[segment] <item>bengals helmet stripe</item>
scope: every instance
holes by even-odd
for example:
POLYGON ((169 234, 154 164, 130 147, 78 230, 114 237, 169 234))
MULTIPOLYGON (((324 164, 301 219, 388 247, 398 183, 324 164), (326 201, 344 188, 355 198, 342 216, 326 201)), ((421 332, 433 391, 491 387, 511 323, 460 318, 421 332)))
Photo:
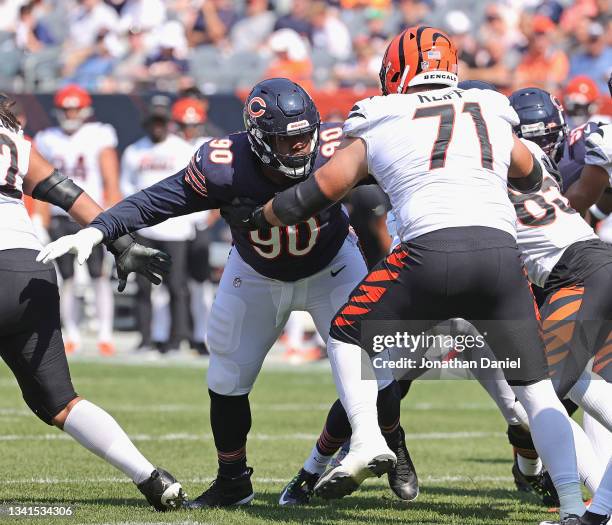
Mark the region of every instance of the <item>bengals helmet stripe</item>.
POLYGON ((428 26, 414 26, 407 29, 393 39, 387 48, 380 71, 381 86, 383 94, 398 93, 405 93, 408 87, 425 84, 440 84, 450 86, 457 86, 457 50, 447 34, 436 28, 428 26))

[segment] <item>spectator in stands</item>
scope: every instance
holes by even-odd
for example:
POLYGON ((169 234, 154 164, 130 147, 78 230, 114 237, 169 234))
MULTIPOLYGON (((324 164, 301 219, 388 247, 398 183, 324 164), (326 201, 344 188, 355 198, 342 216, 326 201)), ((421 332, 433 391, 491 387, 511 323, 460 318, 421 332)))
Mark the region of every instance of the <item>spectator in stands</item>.
POLYGON ((377 87, 379 84, 379 73, 382 54, 376 51, 372 42, 368 36, 364 35, 360 35, 354 39, 353 44, 354 54, 354 58, 347 62, 337 64, 334 68, 334 77, 338 82, 340 87, 351 87, 356 86, 361 88, 366 87, 377 87))
POLYGON ((598 88, 601 92, 605 92, 607 88, 607 83, 612 67, 612 48, 607 43, 604 28, 599 22, 593 22, 589 25, 588 32, 588 38, 581 51, 573 55, 570 60, 570 66, 569 77, 572 78, 579 75, 586 75, 592 78, 597 84, 598 88))
POLYGON ((268 46, 275 55, 264 75, 264 78, 282 77, 290 79, 298 83, 307 90, 313 89, 312 78, 313 69, 309 54, 309 50, 306 42, 297 32, 292 29, 286 28, 274 32, 269 39, 268 46))
POLYGON ((564 52, 553 47, 551 36, 556 27, 550 19, 537 14, 532 21, 532 33, 528 38, 527 50, 516 70, 514 81, 517 87, 530 86, 539 87, 554 93, 567 77, 569 66, 568 58, 564 52))
POLYGON ((127 0, 122 6, 120 13, 120 28, 124 31, 132 27, 138 27, 145 31, 157 28, 163 25, 167 18, 166 8, 165 3, 161 0, 127 0))
POLYGON ((226 38, 229 32, 237 20, 238 16, 236 11, 229 0, 204 0, 195 12, 195 16, 185 24, 186 26, 187 36, 190 47, 209 44, 217 45, 226 38))
POLYGON ((246 9, 245 16, 236 23, 233 27, 230 34, 231 42, 234 50, 239 52, 244 51, 256 51, 266 40, 268 36, 272 33, 275 21, 275 16, 269 9, 268 0, 246 0, 246 9))
POLYGON ((512 12, 496 3, 486 5, 484 21, 480 28, 479 37, 482 42, 496 41, 503 46, 505 50, 510 50, 516 46, 524 43, 524 36, 516 29, 515 24, 516 21, 512 20, 512 13, 516 13, 516 11, 512 12))
POLYGON ((321 50, 337 60, 345 60, 350 57, 352 50, 351 36, 345 24, 340 20, 337 10, 328 6, 324 1, 314 1, 311 6, 311 22, 313 26, 312 41, 313 47, 321 50))
POLYGON ((91 46, 95 44, 99 35, 117 30, 119 20, 116 11, 101 0, 79 0, 77 7, 73 9, 71 16, 68 22, 69 26, 69 37, 71 46, 78 48, 82 48, 91 46))
POLYGON ((153 79, 176 79, 186 73, 188 69, 188 63, 184 57, 187 47, 186 39, 181 24, 176 21, 166 22, 157 35, 157 46, 153 53, 148 56, 145 63, 149 74, 153 79))
POLYGON ((145 42, 146 34, 138 27, 131 27, 126 35, 127 43, 127 48, 108 81, 114 81, 116 91, 126 93, 138 90, 138 88, 146 83, 148 76, 148 70, 146 64, 148 53, 148 49, 145 42))
POLYGON ((75 71, 73 76, 69 79, 71 83, 77 84, 90 91, 96 91, 101 90, 103 78, 112 73, 117 59, 111 54, 113 34, 104 35, 100 34, 91 54, 81 62, 75 71))
POLYGON ((78 5, 72 9, 68 22, 68 35, 67 49, 64 59, 64 76, 69 77, 73 75, 79 65, 88 57, 96 52, 96 47, 100 36, 114 31, 118 28, 119 18, 116 11, 101 0, 79 0, 78 5))
POLYGON ((21 6, 20 11, 19 20, 16 27, 16 43, 18 47, 29 52, 35 52, 47 46, 51 46, 57 43, 55 38, 47 26, 41 19, 40 0, 33 0, 21 6))
POLYGON ((427 2, 420 0, 399 0, 400 21, 399 26, 396 32, 398 32, 415 25, 423 23, 428 23, 428 19, 430 15, 430 7, 427 2))
POLYGON ((274 26, 275 31, 286 28, 293 30, 303 37, 312 40, 312 25, 309 19, 309 6, 310 2, 307 0, 293 0, 291 10, 288 14, 279 17, 274 26))
POLYGON ((0 0, 0 32, 14 33, 19 17, 19 10, 22 5, 26 3, 26 0, 0 0))

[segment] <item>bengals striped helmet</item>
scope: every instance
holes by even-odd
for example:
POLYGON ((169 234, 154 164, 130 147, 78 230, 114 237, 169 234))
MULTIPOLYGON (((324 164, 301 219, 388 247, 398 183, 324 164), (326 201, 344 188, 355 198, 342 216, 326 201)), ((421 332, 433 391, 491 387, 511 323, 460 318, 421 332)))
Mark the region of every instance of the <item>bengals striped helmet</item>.
POLYGON ((390 43, 384 56, 380 72, 380 78, 383 95, 398 93, 405 93, 408 87, 426 84, 440 84, 448 86, 456 86, 458 81, 457 72, 457 51, 449 36, 439 29, 427 26, 414 26, 405 30, 394 38, 390 43))

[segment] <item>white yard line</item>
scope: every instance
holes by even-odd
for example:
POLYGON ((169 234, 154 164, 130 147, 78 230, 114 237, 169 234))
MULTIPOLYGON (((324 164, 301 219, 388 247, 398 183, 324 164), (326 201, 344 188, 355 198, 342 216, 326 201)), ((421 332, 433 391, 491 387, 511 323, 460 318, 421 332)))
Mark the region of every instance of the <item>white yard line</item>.
MULTIPOLYGON (((128 478, 122 477, 94 477, 90 478, 36 478, 4 479, 2 483, 11 484, 69 484, 92 483, 133 483, 128 478)), ((427 484, 431 484, 453 482, 511 482, 513 478, 509 476, 444 476, 440 477, 432 476, 419 477, 420 482, 427 484)), ((255 483, 268 484, 284 484, 288 482, 289 478, 279 478, 257 477, 252 479, 255 483)), ((181 479, 183 483, 195 484, 202 483, 209 483, 213 481, 214 477, 197 477, 199 478, 181 479)))
MULTIPOLYGON (((405 435, 408 440, 448 440, 497 438, 505 436, 504 432, 433 432, 431 433, 410 433, 405 435)), ((154 442, 175 441, 191 441, 212 440, 213 436, 209 433, 202 434, 188 433, 173 433, 160 435, 142 434, 134 434, 130 436, 133 441, 150 441, 154 442)), ((0 441, 8 442, 15 441, 19 442, 32 441, 69 441, 73 439, 66 434, 58 432, 57 433, 37 434, 0 434, 0 441)), ((249 435, 249 440, 264 441, 313 441, 319 438, 318 434, 303 433, 281 434, 270 434, 254 433, 249 435)))

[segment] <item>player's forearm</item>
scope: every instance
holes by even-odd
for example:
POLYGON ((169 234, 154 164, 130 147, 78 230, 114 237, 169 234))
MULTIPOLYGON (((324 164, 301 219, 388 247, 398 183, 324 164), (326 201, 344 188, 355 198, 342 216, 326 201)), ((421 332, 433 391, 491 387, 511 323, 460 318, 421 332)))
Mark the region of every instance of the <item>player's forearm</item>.
POLYGON ((150 187, 133 194, 108 210, 100 214, 91 222, 90 226, 97 228, 103 233, 105 240, 112 240, 137 230, 158 224, 170 218, 204 210, 209 208, 207 201, 196 196, 191 189, 184 185, 182 171, 150 187))
POLYGON ((580 178, 573 184, 568 189, 564 196, 569 200, 571 206, 582 215, 588 210, 588 208, 599 200, 608 184, 608 176, 606 170, 598 166, 585 166, 582 171, 580 178))
POLYGON ((82 226, 88 225, 94 218, 100 214, 103 210, 86 192, 83 192, 76 200, 72 206, 68 211, 68 213, 76 222, 82 226))

